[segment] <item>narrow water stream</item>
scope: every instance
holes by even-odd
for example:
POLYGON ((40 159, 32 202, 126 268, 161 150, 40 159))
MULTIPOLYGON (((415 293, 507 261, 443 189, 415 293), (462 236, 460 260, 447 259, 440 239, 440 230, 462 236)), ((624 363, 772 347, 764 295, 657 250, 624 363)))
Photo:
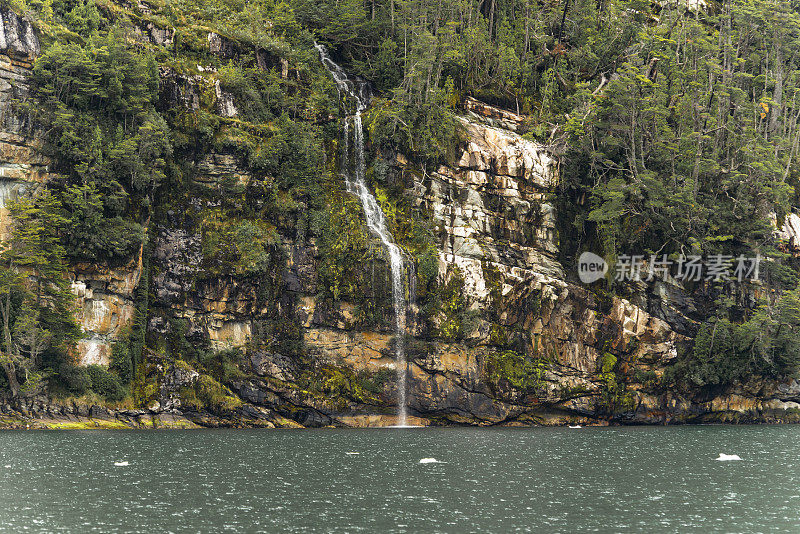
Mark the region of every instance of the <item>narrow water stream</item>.
POLYGON ((344 151, 341 168, 348 191, 360 199, 365 215, 367 225, 370 231, 379 238, 389 254, 392 282, 392 292, 396 334, 395 351, 397 374, 398 408, 397 426, 407 426, 407 363, 404 347, 404 338, 406 330, 406 302, 403 283, 404 267, 403 255, 399 247, 395 244, 392 236, 386 225, 385 217, 377 201, 368 188, 365 181, 365 162, 362 113, 368 102, 368 86, 363 82, 350 78, 339 65, 332 60, 323 45, 315 44, 323 64, 330 73, 340 90, 354 99, 356 104, 355 113, 345 119, 343 147, 344 151), (353 125, 353 139, 354 163, 351 165, 349 137, 351 121, 353 125))

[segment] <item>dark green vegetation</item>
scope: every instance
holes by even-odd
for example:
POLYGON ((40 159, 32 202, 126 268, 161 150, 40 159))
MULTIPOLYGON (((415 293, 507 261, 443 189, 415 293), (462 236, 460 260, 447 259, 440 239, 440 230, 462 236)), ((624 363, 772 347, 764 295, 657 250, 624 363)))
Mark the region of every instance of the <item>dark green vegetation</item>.
POLYGON ((774 306, 761 306, 750 319, 740 324, 733 323, 723 315, 710 319, 702 325, 695 339, 692 352, 674 368, 674 372, 668 379, 686 381, 688 385, 709 388, 719 387, 754 376, 770 376, 779 375, 800 367, 800 290, 793 290, 785 293, 774 306))
MULTIPOLYGON (((227 385, 238 373, 231 354, 214 354, 207 340, 195 341, 165 310, 152 307, 150 251, 155 225, 171 223, 199 231, 201 255, 195 285, 230 276, 254 288, 254 308, 266 311, 256 324, 251 350, 277 350, 306 366, 298 325, 282 311, 283 269, 290 245, 313 240, 320 253, 318 291, 324 306, 341 301, 355 304, 354 327, 386 326, 385 259, 367 238, 359 204, 343 192, 335 172, 341 123, 345 110, 312 42, 323 42, 347 69, 369 81, 377 94, 365 117, 369 151, 367 174, 397 242, 416 260, 417 292, 426 333, 435 341, 464 342, 472 320, 458 271, 440 277, 431 227, 401 194, 404 186, 387 169, 387 158, 399 150, 423 168, 448 159, 457 138, 456 109, 467 95, 526 115, 525 136, 548 144, 564 157, 559 202, 562 262, 570 266, 579 251, 591 247, 611 258, 623 253, 756 255, 767 256, 766 281, 786 295, 755 310, 720 305, 705 311, 695 346, 686 350, 668 378, 679 386, 724 386, 754 375, 783 376, 796 371, 800 309, 795 300, 796 264, 776 247, 771 234, 770 213, 780 219, 796 205, 800 138, 800 18, 797 1, 721 0, 695 12, 682 3, 633 0, 257 0, 158 0, 130 8, 104 0, 20 0, 10 7, 33 17, 42 39, 42 53, 34 64, 30 98, 16 104, 41 133, 56 176, 29 201, 16 205, 14 236, 2 258, 3 384, 14 395, 37 389, 48 376, 55 391, 81 394, 90 389, 113 401, 131 393, 140 404, 155 398, 151 358, 187 362, 202 373, 193 390, 182 393, 191 405, 225 411, 237 406, 227 385), (79 334, 68 310, 67 265, 81 260, 116 266, 133 263, 144 246, 144 282, 137 294, 136 320, 126 340, 115 346, 111 374, 74 369, 70 347, 79 334), (197 183, 198 165, 210 152, 234 157, 246 177, 225 172, 211 183, 197 183), (171 339, 145 335, 152 317, 171 325, 171 339), (221 91, 234 97, 236 116, 221 109, 221 91), (163 33, 161 42, 142 33, 148 26, 163 33), (210 46, 209 31, 218 37, 217 49, 210 46)), ((493 382, 522 391, 534 390, 543 375, 543 361, 509 348, 509 334, 495 326, 490 343, 496 351, 487 368, 493 382)), ((336 369, 321 369, 309 389, 372 403, 382 388, 336 369)), ((624 409, 628 400, 609 354, 599 367, 610 412, 624 409)), ((611 285, 601 291, 625 293, 629 288, 611 285)))

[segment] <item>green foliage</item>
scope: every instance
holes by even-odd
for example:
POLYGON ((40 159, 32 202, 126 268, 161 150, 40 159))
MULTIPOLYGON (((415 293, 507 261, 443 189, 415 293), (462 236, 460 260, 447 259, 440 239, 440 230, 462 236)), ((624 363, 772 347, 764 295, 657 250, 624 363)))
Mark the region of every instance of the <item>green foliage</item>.
POLYGON ((370 140, 374 147, 384 151, 394 150, 411 155, 425 163, 435 163, 445 158, 449 150, 456 145, 459 132, 457 123, 451 111, 447 109, 447 92, 437 90, 438 98, 429 102, 419 104, 405 103, 401 101, 374 101, 367 117, 366 127, 370 140))
MULTIPOLYGON (((197 411, 208 410, 214 413, 225 415, 229 414, 242 406, 243 402, 232 393, 230 389, 220 383, 210 375, 201 374, 192 385, 182 387, 179 391, 182 406, 187 409, 197 411)), ((178 360, 174 364, 189 367, 183 362, 178 360)))
POLYGON ((111 402, 117 402, 123 400, 127 392, 116 375, 108 371, 105 367, 98 365, 90 365, 85 368, 91 383, 91 389, 111 402))
POLYGON ((199 361, 208 374, 213 377, 224 383, 228 382, 243 375, 238 365, 242 360, 244 356, 241 350, 236 348, 217 351, 208 351, 204 352, 199 355, 199 361))
MULTIPOLYGON (((116 373, 123 383, 128 383, 134 378, 134 368, 129 345, 123 341, 117 341, 112 347, 109 369, 116 373)), ((128 332, 121 337, 130 339, 130 332, 128 332)))
POLYGON ((203 373, 195 382, 194 389, 197 398, 202 404, 206 408, 219 413, 228 413, 242 406, 242 401, 231 392, 229 388, 225 387, 212 377, 203 373))
POLYGON ((127 350, 131 368, 130 376, 128 376, 125 368, 118 371, 119 376, 128 382, 133 382, 136 378, 137 371, 143 359, 143 354, 145 349, 147 324, 150 298, 151 254, 151 245, 148 239, 143 248, 143 258, 140 282, 134 293, 135 313, 130 332, 127 338, 127 350))
POLYGON ((127 258, 142 244, 143 228, 135 219, 138 209, 148 205, 153 191, 165 178, 166 159, 171 156, 169 129, 164 119, 154 111, 158 88, 158 70, 153 57, 142 53, 128 44, 127 30, 120 26, 107 26, 100 24, 98 12, 93 3, 85 5, 81 3, 65 15, 65 22, 86 38, 79 43, 55 41, 46 48, 34 64, 31 88, 33 100, 22 104, 45 133, 45 149, 55 162, 54 169, 65 177, 63 200, 69 221, 68 230, 65 234, 67 254, 75 259, 104 258, 127 258))
MULTIPOLYGON (((773 4, 758 0, 750 2, 727 2, 696 14, 669 5, 660 11, 659 22, 640 29, 637 48, 623 58, 611 77, 603 75, 604 83, 575 86, 573 116, 565 125, 571 138, 564 171, 565 187, 571 199, 585 195, 592 200, 582 209, 565 205, 565 230, 569 235, 586 236, 610 258, 622 253, 686 254, 690 251, 706 254, 755 255, 755 251, 768 251, 771 238, 770 211, 785 213, 797 180, 794 119, 790 119, 798 93, 794 61, 800 33, 800 19, 787 2, 776 8, 773 4), (767 80, 763 64, 767 56, 775 60, 767 80), (773 30, 752 32, 756 27, 773 30)), ((581 247, 581 239, 564 241, 572 252, 581 247)))
POLYGON ((284 113, 275 123, 275 133, 255 146, 249 156, 249 165, 255 172, 261 172, 275 179, 278 186, 283 190, 295 189, 301 194, 320 194, 318 179, 323 168, 324 154, 317 130, 307 123, 295 122, 284 113))
POLYGON ((32 109, 47 128, 49 145, 60 166, 75 178, 85 183, 95 181, 111 194, 122 184, 132 191, 150 190, 163 178, 164 156, 170 154, 165 121, 154 113, 154 103, 157 98, 158 76, 156 65, 152 59, 126 46, 126 37, 123 30, 116 28, 102 34, 96 33, 84 44, 54 42, 37 60, 33 68, 32 90, 36 98, 36 107, 32 109))
POLYGON ((634 406, 634 401, 632 393, 628 391, 624 379, 619 372, 619 361, 617 357, 610 353, 606 352, 602 356, 599 363, 598 376, 601 386, 600 409, 609 414, 615 414, 632 410, 634 406))
MULTIPOLYGON (((342 183, 330 175, 343 106, 312 45, 318 39, 347 70, 366 79, 378 94, 365 114, 370 181, 396 240, 416 262, 418 296, 433 335, 454 343, 467 337, 472 317, 460 273, 439 273, 437 244, 421 213, 402 198, 409 177, 395 177, 389 163, 397 150, 428 168, 449 159, 461 140, 454 109, 469 95, 526 115, 526 137, 565 147, 560 198, 560 244, 566 263, 582 247, 602 248, 610 259, 622 252, 761 254, 777 260, 764 263, 764 277, 781 288, 797 285, 796 265, 774 249, 770 213, 781 218, 798 203, 798 119, 800 22, 795 3, 760 0, 713 2, 696 13, 677 3, 622 0, 541 2, 455 0, 443 3, 420 0, 175 1, 140 6, 81 0, 6 1, 18 13, 29 11, 42 35, 43 50, 34 65, 29 98, 20 93, 19 109, 42 134, 54 176, 35 202, 16 208, 19 221, 0 270, 0 299, 6 320, 2 360, 7 387, 36 389, 51 370, 74 393, 87 389, 81 373, 64 364, 77 331, 70 313, 64 271, 67 261, 131 262, 146 238, 145 226, 185 217, 187 226, 201 233, 203 257, 199 279, 232 275, 260 281, 257 293, 269 316, 258 321, 264 343, 300 355, 303 335, 293 319, 277 313, 287 243, 314 243, 318 248, 318 282, 326 301, 352 300, 365 318, 380 318, 375 272, 381 277, 380 248, 372 247, 358 203, 337 190, 342 183), (210 152, 235 155, 247 171, 202 188, 191 185, 196 167, 210 152), (216 87, 232 95, 239 115, 225 118, 217 113, 216 87), (175 30, 170 46, 157 45, 143 37, 148 28, 175 30), (224 54, 209 51, 209 31, 222 36, 224 54)), ((676 367, 676 377, 700 387, 717 387, 754 375, 789 375, 797 368, 794 292, 740 324, 714 318, 702 327, 694 348, 676 367)), ((171 357, 189 360, 214 381, 190 391, 198 403, 228 410, 222 385, 236 375, 239 354, 211 352, 206 344, 187 337, 186 323, 176 324, 164 345, 171 357)), ((125 383, 142 364, 149 300, 149 250, 144 250, 145 274, 136 295, 136 322, 127 339, 114 348, 112 368, 125 383)), ((629 398, 618 363, 604 355, 599 368, 605 404, 611 412, 626 408, 629 398)), ((370 397, 369 381, 337 370, 319 371, 327 378, 317 390, 366 402, 370 397)), ((496 365, 512 385, 525 383, 527 359, 503 352, 496 365)), ((514 334, 491 317, 490 342, 509 349, 514 334)), ((500 286, 488 272, 493 309, 503 305, 500 286)), ((540 295, 531 296, 530 311, 538 312, 540 295)))
POLYGON ((92 388, 92 379, 89 374, 87 368, 71 364, 65 362, 59 369, 57 377, 69 393, 75 396, 80 396, 84 394, 92 388))
POLYGON ((416 254, 417 266, 417 275, 418 281, 417 285, 418 295, 424 297, 424 294, 420 294, 423 290, 427 291, 434 282, 438 279, 439 271, 439 256, 438 249, 432 243, 428 243, 416 254))
POLYGON ((232 64, 227 64, 219 70, 219 78, 221 87, 232 95, 237 106, 237 110, 242 119, 252 122, 267 122, 282 114, 282 107, 284 103, 284 93, 282 89, 280 76, 274 71, 269 71, 265 73, 257 67, 243 67, 232 64))
POLYGON ((494 352, 489 355, 486 362, 486 372, 491 383, 500 387, 509 386, 518 391, 525 392, 533 391, 540 387, 545 373, 548 368, 548 362, 542 358, 532 358, 514 351, 507 350, 500 352, 494 352))
POLYGON ((384 390, 384 385, 395 377, 394 371, 389 369, 383 369, 373 374, 364 370, 355 372, 350 366, 318 363, 305 370, 298 380, 298 384, 301 388, 323 397, 335 403, 337 409, 344 409, 348 401, 364 404, 379 404, 384 390))
POLYGON ((335 300, 359 301, 365 293, 367 272, 364 267, 370 255, 367 238, 369 234, 363 219, 361 208, 356 199, 334 194, 327 209, 319 214, 315 225, 320 235, 318 245, 320 250, 321 260, 318 267, 321 286, 327 294, 335 300))
POLYGON ((208 275, 216 276, 229 275, 262 275, 273 269, 280 240, 274 226, 264 221, 242 220, 228 216, 222 209, 211 209, 204 212, 201 224, 202 247, 204 266, 208 275))
POLYGON ((144 231, 141 225, 119 215, 111 217, 106 215, 104 196, 94 184, 69 186, 61 195, 66 221, 63 240, 65 248, 71 258, 76 260, 91 261, 104 256, 127 258, 138 252, 144 238, 144 231))
MULTIPOLYGON (((214 350, 207 341, 201 342, 189 338, 189 321, 181 318, 172 318, 169 322, 169 330, 162 349, 167 357, 178 367, 188 370, 196 370, 201 376, 193 385, 181 391, 182 400, 195 410, 207 409, 219 413, 227 413, 241 406, 241 401, 231 391, 226 384, 230 384, 234 380, 244 377, 245 373, 240 370, 239 365, 244 356, 243 351, 237 348, 221 350, 214 350)), ((147 397, 143 396, 139 400, 147 402, 147 397)))
POLYGON ((784 294, 774 306, 762 305, 750 319, 740 324, 732 323, 727 317, 713 318, 703 324, 694 340, 694 345, 690 352, 676 364, 667 377, 667 382, 676 381, 684 385, 707 388, 726 387, 755 376, 776 377, 795 376, 800 369, 800 288, 784 294))
POLYGON ((0 255, 0 321, 2 325, 2 348, 0 360, 12 396, 36 392, 44 380, 47 367, 58 368, 67 358, 78 331, 72 313, 73 298, 66 275, 65 251, 60 241, 60 234, 65 224, 60 203, 47 189, 41 189, 31 196, 6 205, 13 220, 11 232, 0 255))
POLYGON ((452 342, 462 340, 471 329, 475 313, 469 310, 469 303, 464 293, 464 277, 456 266, 449 275, 446 280, 430 298, 423 311, 424 315, 435 324, 434 330, 437 336, 446 341, 452 342))

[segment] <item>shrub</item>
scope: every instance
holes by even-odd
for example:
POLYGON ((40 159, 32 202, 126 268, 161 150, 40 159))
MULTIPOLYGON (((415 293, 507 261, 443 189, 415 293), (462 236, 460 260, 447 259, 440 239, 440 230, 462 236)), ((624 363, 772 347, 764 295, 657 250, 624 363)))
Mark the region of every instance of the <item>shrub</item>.
POLYGON ((238 362, 242 360, 243 356, 241 349, 233 348, 215 352, 211 351, 199 354, 199 361, 205 368, 210 375, 223 382, 227 382, 241 375, 242 373, 238 366, 238 362))
POLYGON ((429 317, 436 317, 438 321, 437 335, 444 340, 450 342, 460 341, 473 329, 476 312, 469 310, 469 303, 464 291, 464 278, 459 268, 455 267, 448 281, 444 284, 439 286, 438 293, 434 295, 426 312, 429 317))
MULTIPOLYGON (((112 349, 110 369, 116 373, 123 382, 130 382, 133 378, 133 364, 131 358, 129 343, 123 342, 118 342, 113 345, 112 349)), ((127 336, 131 336, 129 332, 127 336)))
POLYGON ((610 414, 616 414, 634 409, 634 399, 632 393, 628 391, 622 376, 618 375, 619 365, 619 361, 617 357, 610 353, 606 352, 602 356, 599 363, 599 370, 598 377, 601 381, 600 385, 601 399, 602 404, 598 407, 610 414))
POLYGON ((92 387, 92 380, 86 368, 70 364, 64 363, 59 370, 58 376, 63 384, 70 393, 79 396, 83 394, 92 387))
POLYGON ((107 401, 116 402, 123 400, 126 395, 126 391, 117 376, 109 372, 105 367, 98 365, 89 365, 86 369, 88 375, 91 380, 91 389, 104 397, 107 401))
POLYGON ((201 375, 195 384, 195 391, 197 398, 202 404, 202 406, 217 412, 229 412, 239 407, 243 404, 241 400, 233 395, 229 389, 218 382, 212 377, 208 375, 201 375))
POLYGON ((759 308, 750 319, 740 324, 733 323, 727 318, 713 318, 701 325, 691 350, 670 371, 667 380, 676 380, 686 385, 705 388, 726 387, 738 381, 744 381, 751 377, 782 377, 795 375, 800 367, 800 289, 785 293, 773 306, 765 305, 759 308))

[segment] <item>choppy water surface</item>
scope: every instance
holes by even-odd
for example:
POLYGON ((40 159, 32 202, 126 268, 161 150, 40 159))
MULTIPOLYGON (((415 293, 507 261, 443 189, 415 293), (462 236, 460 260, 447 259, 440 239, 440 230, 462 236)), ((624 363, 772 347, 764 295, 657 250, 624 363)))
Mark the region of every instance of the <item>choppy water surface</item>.
POLYGON ((579 429, 435 429, 147 431, 0 431, 0 528, 10 531, 178 531, 491 532, 800 532, 800 427, 792 426, 702 427, 579 429), (720 453, 738 454, 743 461, 715 462, 720 453), (422 458, 436 458, 439 462, 419 463, 422 458))

